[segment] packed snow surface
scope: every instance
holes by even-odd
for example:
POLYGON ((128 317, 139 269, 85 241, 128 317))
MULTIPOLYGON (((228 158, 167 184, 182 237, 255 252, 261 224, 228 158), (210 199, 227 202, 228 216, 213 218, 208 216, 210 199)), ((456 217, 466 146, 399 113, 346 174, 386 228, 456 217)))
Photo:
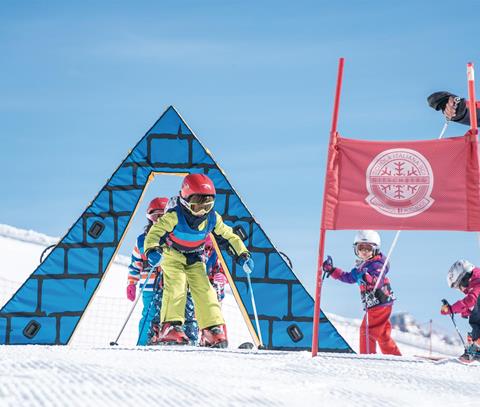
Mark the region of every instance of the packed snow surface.
MULTIPOLYGON (((115 338, 132 304, 124 298, 127 273, 127 258, 117 258, 110 268, 70 345, 61 347, 45 346, 0 346, 0 406, 176 406, 240 406, 249 405, 272 406, 402 406, 478 406, 479 365, 464 366, 451 358, 436 362, 413 356, 430 354, 430 345, 434 354, 457 355, 462 352, 458 343, 444 341, 442 335, 436 335, 430 340, 414 329, 410 332, 392 331, 404 356, 323 354, 313 359, 309 352, 286 352, 236 349, 239 344, 251 339, 232 295, 227 295, 223 308, 229 330, 230 348, 223 350, 182 347, 135 347, 140 303, 119 341, 119 347, 109 347, 108 342, 115 338)), ((5 255, 0 274, 0 306, 7 301, 39 264, 39 256, 45 248, 59 240, 31 231, 25 231, 0 224, 0 251, 5 255)), ((344 338, 357 350, 359 321, 327 314, 344 338)))
POLYGON ((191 348, 106 348, 88 349, 65 347, 24 346, 0 346, 0 406, 9 406, 157 406, 373 406, 478 406, 478 385, 480 369, 454 362, 436 363, 403 357, 395 359, 381 356, 362 356, 327 354, 312 359, 308 352, 291 352, 223 350, 206 350, 191 348))

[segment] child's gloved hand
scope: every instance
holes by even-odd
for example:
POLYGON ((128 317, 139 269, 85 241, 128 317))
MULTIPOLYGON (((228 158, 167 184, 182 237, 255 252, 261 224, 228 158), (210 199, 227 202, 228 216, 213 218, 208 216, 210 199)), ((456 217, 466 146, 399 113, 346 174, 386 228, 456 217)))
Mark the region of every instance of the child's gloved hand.
POLYGON ((447 315, 451 314, 451 310, 449 305, 447 304, 443 304, 445 305, 442 305, 440 312, 443 315, 447 315))
POLYGON ((246 252, 241 254, 238 260, 238 263, 243 269, 246 274, 251 274, 254 268, 254 262, 249 253, 247 252, 246 252))
POLYGON ((160 262, 161 258, 161 254, 159 250, 160 249, 152 249, 148 251, 147 256, 147 260, 150 267, 156 267, 160 262))
POLYGON ((327 279, 335 270, 335 268, 333 264, 333 260, 331 256, 328 255, 326 260, 323 262, 322 267, 323 270, 326 275, 327 279))
POLYGON ((227 277, 223 273, 219 272, 217 272, 216 274, 215 272, 213 279, 214 283, 224 285, 228 283, 227 277))
POLYGON ((136 285, 132 283, 130 283, 127 287, 126 291, 127 295, 127 299, 131 300, 129 301, 134 301, 136 297, 136 285))

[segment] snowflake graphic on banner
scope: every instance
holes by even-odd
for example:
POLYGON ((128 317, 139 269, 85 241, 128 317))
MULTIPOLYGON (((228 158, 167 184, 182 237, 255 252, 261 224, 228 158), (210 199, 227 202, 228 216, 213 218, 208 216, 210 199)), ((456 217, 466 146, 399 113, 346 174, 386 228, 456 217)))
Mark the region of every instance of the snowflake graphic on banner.
POLYGON ((418 215, 428 209, 434 202, 430 195, 433 188, 434 178, 433 172, 429 162, 424 156, 415 150, 398 148, 383 151, 374 158, 368 167, 366 173, 366 186, 369 194, 365 201, 373 208, 384 215, 394 217, 410 217, 418 215))

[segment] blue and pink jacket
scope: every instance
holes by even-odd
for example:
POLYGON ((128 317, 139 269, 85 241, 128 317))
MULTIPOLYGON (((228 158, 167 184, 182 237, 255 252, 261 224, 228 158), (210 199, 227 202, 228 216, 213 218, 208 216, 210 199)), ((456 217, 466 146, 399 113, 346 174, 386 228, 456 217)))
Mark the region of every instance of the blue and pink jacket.
POLYGON ((465 295, 463 299, 456 302, 452 304, 451 309, 453 313, 460 313, 463 317, 467 317, 471 315, 472 311, 477 304, 480 293, 480 268, 474 268, 472 272, 468 285, 464 291, 465 295))
POLYGON ((384 263, 386 259, 384 255, 380 253, 367 261, 358 261, 356 266, 349 272, 345 272, 339 268, 335 268, 331 275, 333 278, 349 284, 358 284, 360 289, 361 298, 364 305, 368 309, 379 306, 392 306, 395 298, 391 289, 390 282, 386 276, 389 270, 389 263, 386 267, 381 281, 376 290, 374 288, 379 277, 384 263))
POLYGON ((144 291, 154 291, 154 285, 159 269, 158 267, 152 272, 147 282, 146 279, 150 270, 146 256, 143 250, 146 233, 143 233, 138 236, 132 252, 129 268, 128 280, 130 284, 139 284, 140 289, 146 284, 144 291))

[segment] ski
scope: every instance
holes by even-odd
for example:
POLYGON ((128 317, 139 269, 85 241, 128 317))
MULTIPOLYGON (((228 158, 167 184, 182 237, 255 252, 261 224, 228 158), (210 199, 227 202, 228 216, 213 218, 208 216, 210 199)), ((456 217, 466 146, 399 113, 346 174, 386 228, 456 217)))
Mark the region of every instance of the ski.
POLYGON ((416 358, 422 359, 428 361, 430 361, 437 364, 443 364, 447 363, 454 362, 466 365, 479 366, 480 366, 480 361, 476 360, 465 359, 461 357, 430 356, 426 355, 415 355, 416 358))

